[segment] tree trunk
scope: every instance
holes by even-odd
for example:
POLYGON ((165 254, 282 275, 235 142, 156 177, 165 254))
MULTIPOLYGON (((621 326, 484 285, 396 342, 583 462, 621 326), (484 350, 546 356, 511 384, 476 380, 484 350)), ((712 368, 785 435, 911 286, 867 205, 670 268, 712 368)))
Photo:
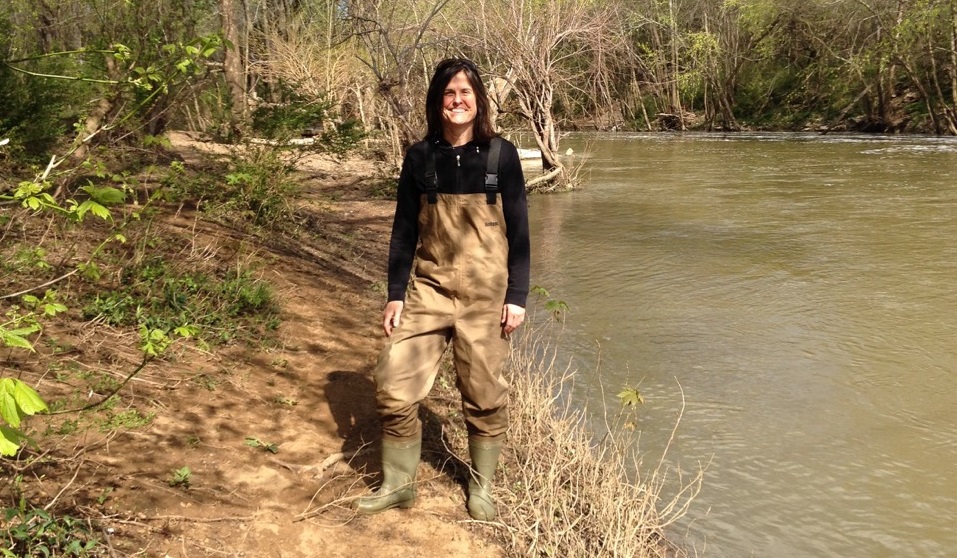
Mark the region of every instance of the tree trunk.
POLYGON ((243 57, 240 40, 240 35, 235 14, 234 0, 220 0, 221 22, 224 37, 228 43, 225 50, 224 65, 225 80, 229 89, 232 108, 233 124, 243 121, 247 116, 246 93, 246 79, 242 61, 243 57))

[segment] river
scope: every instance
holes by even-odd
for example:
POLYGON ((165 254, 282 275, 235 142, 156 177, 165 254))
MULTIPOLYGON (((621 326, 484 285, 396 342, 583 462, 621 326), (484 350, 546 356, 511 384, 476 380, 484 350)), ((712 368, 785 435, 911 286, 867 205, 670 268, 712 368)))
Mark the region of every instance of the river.
POLYGON ((664 460, 686 472, 705 466, 703 488, 672 536, 707 557, 954 557, 957 544, 957 140, 936 138, 759 134, 604 134, 571 136, 561 144, 577 151, 568 160, 582 162, 583 189, 572 193, 530 197, 530 217, 534 239, 532 281, 569 305, 560 351, 578 371, 575 401, 593 412, 617 407, 616 387, 638 386, 646 401, 638 410, 642 452, 651 463, 663 452, 684 402, 677 435, 664 460))

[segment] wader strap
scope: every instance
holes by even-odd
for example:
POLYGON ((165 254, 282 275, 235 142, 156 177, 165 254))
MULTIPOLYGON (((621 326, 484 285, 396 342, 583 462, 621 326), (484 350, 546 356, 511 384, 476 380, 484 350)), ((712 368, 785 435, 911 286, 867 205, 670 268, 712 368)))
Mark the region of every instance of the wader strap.
POLYGON ((496 193, 498 189, 498 163, 502 140, 498 137, 493 137, 490 142, 490 149, 487 162, 487 171, 485 185, 487 200, 487 204, 491 205, 495 205, 496 201, 496 193))
POLYGON ((435 147, 429 142, 427 142, 428 152, 426 159, 426 170, 425 174, 426 180, 426 190, 428 203, 433 204, 437 203, 437 184, 435 147))

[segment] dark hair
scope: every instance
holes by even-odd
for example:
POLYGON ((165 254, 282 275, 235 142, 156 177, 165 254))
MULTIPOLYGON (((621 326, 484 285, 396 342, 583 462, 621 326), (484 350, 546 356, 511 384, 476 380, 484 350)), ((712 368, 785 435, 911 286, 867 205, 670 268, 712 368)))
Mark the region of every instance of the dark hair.
POLYGON ((480 143, 487 143, 494 137, 498 135, 493 129, 490 116, 491 109, 487 91, 481 78, 478 69, 474 63, 467 59, 461 58, 448 58, 438 63, 429 85, 425 103, 426 107, 427 132, 426 139, 438 139, 443 137, 442 104, 445 90, 453 77, 460 72, 464 72, 474 91, 476 102, 476 117, 473 123, 473 141, 480 143))

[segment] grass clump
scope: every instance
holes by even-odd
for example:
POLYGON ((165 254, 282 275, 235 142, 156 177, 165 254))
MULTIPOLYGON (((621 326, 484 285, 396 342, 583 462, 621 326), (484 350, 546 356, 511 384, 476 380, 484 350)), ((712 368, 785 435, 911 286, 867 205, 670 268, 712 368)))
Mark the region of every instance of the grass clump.
POLYGON ((638 434, 625 423, 608 425, 608 434, 596 441, 584 413, 563 402, 563 394, 567 394, 572 374, 555 371, 553 359, 532 327, 513 350, 511 363, 510 428, 499 479, 495 484, 500 520, 510 530, 504 542, 509 555, 581 557, 657 557, 681 555, 665 538, 664 530, 683 515, 701 486, 701 473, 690 479, 679 479, 674 497, 663 499, 666 467, 661 462, 649 475, 642 475, 637 444, 638 434))

